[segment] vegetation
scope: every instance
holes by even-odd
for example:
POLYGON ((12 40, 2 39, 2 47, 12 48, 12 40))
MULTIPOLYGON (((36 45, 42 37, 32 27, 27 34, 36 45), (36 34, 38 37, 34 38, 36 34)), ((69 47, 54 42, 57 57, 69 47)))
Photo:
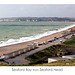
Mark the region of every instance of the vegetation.
MULTIPOLYGON (((30 60, 28 61, 32 62, 28 65, 27 66, 32 66, 30 65, 35 66, 75 66, 75 60, 60 60, 55 62, 49 63, 44 60, 46 60, 51 57, 56 56, 60 53, 60 52, 65 50, 65 48, 75 48, 75 36, 73 37, 70 39, 69 39, 62 44, 60 45, 61 44, 55 45, 53 45, 47 48, 36 53, 31 55, 24 59, 30 60)), ((26 65, 10 64, 0 63, 0 66, 26 66, 26 65)))
POLYGON ((75 66, 75 59, 71 60, 70 59, 68 60, 61 60, 50 63, 46 63, 34 65, 32 66, 75 66))
POLYGON ((28 60, 32 63, 29 64, 34 64, 41 63, 45 62, 45 60, 53 56, 57 56, 59 52, 64 50, 65 45, 61 45, 57 44, 59 45, 54 45, 47 48, 34 54, 29 56, 26 58, 24 58, 28 60))
MULTIPOLYGON (((42 63, 44 63, 46 59, 47 60, 48 58, 59 55, 60 52, 65 50, 65 48, 75 48, 75 36, 70 39, 69 39, 63 43, 63 45, 58 44, 58 45, 54 45, 47 48, 45 49, 27 57, 26 59, 29 60, 31 62, 30 65, 33 65, 33 64, 42 64, 43 65, 42 63)), ((56 65, 57 66, 57 65, 67 65, 65 63, 67 61, 67 62, 70 62, 69 65, 72 65, 70 64, 72 61, 71 60, 65 60, 64 61, 62 60, 62 61, 57 61, 57 62, 48 65, 56 65), (61 63, 61 62, 63 62, 61 63), (55 63, 57 63, 55 64, 55 63), (58 64, 56 65, 56 64, 58 64)), ((75 62, 75 60, 73 60, 75 62)), ((48 62, 46 62, 47 64, 48 62)), ((75 63, 73 65, 75 65, 75 63)), ((44 64, 45 65, 45 64, 44 64)))
POLYGON ((70 45, 75 45, 75 36, 71 38, 64 42, 63 44, 70 45))
POLYGON ((71 60, 71 59, 67 60, 61 60, 49 63, 36 64, 32 64, 32 65, 31 64, 27 65, 22 65, 14 64, 10 64, 0 63, 0 66, 70 66, 75 66, 75 59, 71 60))
POLYGON ((13 64, 12 64, 0 63, 0 66, 23 66, 25 65, 13 64))

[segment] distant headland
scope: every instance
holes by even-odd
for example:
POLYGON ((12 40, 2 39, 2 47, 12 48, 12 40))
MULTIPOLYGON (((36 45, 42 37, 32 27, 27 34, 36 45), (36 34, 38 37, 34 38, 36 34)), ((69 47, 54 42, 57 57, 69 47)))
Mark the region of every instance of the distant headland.
POLYGON ((0 21, 24 21, 29 22, 29 21, 33 22, 40 21, 60 21, 60 22, 64 21, 65 23, 65 21, 70 22, 75 22, 75 18, 65 17, 12 17, 10 18, 0 18, 0 21))

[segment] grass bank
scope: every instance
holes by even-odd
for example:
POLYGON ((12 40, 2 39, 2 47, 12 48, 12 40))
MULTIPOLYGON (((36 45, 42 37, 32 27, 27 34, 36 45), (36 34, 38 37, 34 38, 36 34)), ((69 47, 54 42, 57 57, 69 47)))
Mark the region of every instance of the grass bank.
MULTIPOLYGON (((54 56, 57 56, 57 55, 60 51, 64 51, 65 50, 65 48, 75 48, 75 36, 69 39, 63 43, 61 46, 59 43, 58 45, 54 45, 47 48, 32 55, 29 56, 26 59, 29 60, 31 62, 30 65, 33 65, 33 64, 42 64, 45 63, 45 61, 47 59, 54 56)), ((56 65, 57 66, 57 65, 60 65, 61 66, 61 65, 67 65, 65 64, 65 61, 70 62, 70 63, 72 62, 71 60, 64 60, 63 62, 62 61, 57 61, 56 64, 54 63, 54 64, 51 64, 51 67, 52 65, 56 65), (61 63, 62 62, 62 63, 61 63), (57 65, 56 65, 57 64, 57 65)), ((48 66, 48 63, 46 62, 48 66)), ((75 60, 73 60, 75 62, 75 60)), ((71 65, 71 64, 68 64, 71 65)), ((75 63, 73 65, 74 65, 75 63)), ((44 64, 44 65, 46 65, 44 64)), ((50 65, 50 64, 49 64, 50 65)))
MULTIPOLYGON (((75 66, 75 60, 62 60, 51 63, 45 62, 45 60, 51 57, 56 56, 57 56, 57 55, 60 51, 64 51, 66 47, 67 48, 75 48, 75 36, 71 38, 66 41, 62 44, 60 45, 61 44, 55 45, 53 45, 38 52, 31 55, 24 59, 30 60, 28 61, 32 62, 28 65, 27 66, 32 66, 30 65, 35 66, 75 66)), ((21 65, 15 64, 17 65, 13 64, 10 64, 0 63, 0 66, 25 66, 27 65, 21 65)))
POLYGON ((71 38, 64 42, 63 44, 68 45, 75 45, 75 36, 71 38))
POLYGON ((75 66, 75 59, 71 60, 70 59, 68 60, 61 60, 50 63, 45 63, 33 65, 34 66, 75 66))

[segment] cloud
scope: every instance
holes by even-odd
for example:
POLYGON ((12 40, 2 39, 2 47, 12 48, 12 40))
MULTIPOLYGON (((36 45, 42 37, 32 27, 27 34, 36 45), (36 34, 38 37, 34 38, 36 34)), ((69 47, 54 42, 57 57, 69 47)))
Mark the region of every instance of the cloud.
POLYGON ((75 16, 75 4, 0 4, 0 17, 9 17, 7 16, 12 17, 10 16, 16 17, 14 16, 19 17, 75 17, 74 14, 75 16))

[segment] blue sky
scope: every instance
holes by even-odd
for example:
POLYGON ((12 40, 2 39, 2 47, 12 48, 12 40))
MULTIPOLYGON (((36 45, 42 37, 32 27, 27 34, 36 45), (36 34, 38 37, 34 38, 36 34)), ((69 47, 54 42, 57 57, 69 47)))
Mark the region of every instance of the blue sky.
POLYGON ((0 18, 9 17, 75 17, 75 4, 0 4, 0 18))

